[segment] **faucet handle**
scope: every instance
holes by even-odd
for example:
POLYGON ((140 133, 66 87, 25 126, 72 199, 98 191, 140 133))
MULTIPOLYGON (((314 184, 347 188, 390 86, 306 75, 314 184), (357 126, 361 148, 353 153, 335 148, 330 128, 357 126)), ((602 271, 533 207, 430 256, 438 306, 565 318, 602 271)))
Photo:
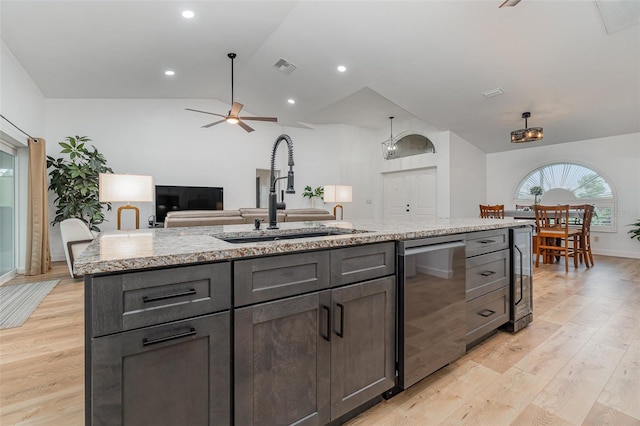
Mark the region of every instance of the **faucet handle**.
POLYGON ((260 218, 255 218, 254 221, 255 230, 260 230, 261 226, 261 222, 264 220, 260 218))

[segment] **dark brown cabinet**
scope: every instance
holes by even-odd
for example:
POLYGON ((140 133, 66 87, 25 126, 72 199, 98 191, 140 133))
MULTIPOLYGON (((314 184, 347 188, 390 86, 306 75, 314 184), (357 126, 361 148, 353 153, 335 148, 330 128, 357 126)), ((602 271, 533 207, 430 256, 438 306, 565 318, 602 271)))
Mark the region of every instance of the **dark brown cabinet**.
MULTIPOLYGON (((239 425, 322 425, 338 418, 386 392, 395 385, 395 275, 395 264, 389 252, 389 243, 316 253, 321 260, 330 254, 332 267, 347 257, 350 270, 368 270, 381 259, 388 265, 374 268, 380 278, 349 285, 237 308, 234 311, 234 396, 235 423, 239 425), (363 260, 358 266, 358 258, 363 260)), ((276 281, 263 285, 267 288, 278 288, 278 282, 288 282, 290 278, 281 269, 288 261, 274 256, 274 262, 265 262, 265 258, 259 259, 263 265, 271 265, 281 271, 272 275, 276 281)), ((248 280, 235 283, 236 293, 246 291, 237 286, 249 287, 248 280)), ((331 277, 339 277, 332 268, 331 277)), ((369 271, 363 276, 377 276, 369 271)))
POLYGON ((230 308, 231 266, 229 262, 216 263, 100 276, 85 277, 86 354, 85 407, 87 425, 229 425, 231 421, 231 315, 230 308))
POLYGON ((479 341, 509 320, 509 307, 510 297, 509 292, 510 260, 508 229, 498 229, 467 234, 466 261, 466 342, 468 347, 479 341))
POLYGON ((235 309, 235 361, 234 365, 235 395, 235 424, 240 425, 287 425, 291 424, 312 425, 321 425, 330 421, 330 348, 329 309, 331 301, 330 290, 235 309))
POLYGON ((99 425, 162 425, 173 426, 181 424, 193 426, 226 425, 230 424, 230 373, 230 343, 229 338, 230 316, 229 311, 189 320, 185 320, 102 337, 94 340, 91 351, 91 367, 92 374, 91 393, 96 396, 91 407, 91 418, 88 424, 99 425))
POLYGON ((333 335, 331 337, 331 416, 334 420, 392 388, 395 384, 395 277, 387 277, 332 290, 333 335))

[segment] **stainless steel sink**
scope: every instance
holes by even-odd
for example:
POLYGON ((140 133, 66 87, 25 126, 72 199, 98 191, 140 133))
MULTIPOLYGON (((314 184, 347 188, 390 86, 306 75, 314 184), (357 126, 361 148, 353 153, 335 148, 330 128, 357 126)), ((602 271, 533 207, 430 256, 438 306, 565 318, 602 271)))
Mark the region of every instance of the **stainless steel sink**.
POLYGON ((325 228, 323 229, 306 229, 286 231, 282 230, 275 233, 266 233, 262 232, 259 234, 244 233, 222 234, 211 234, 214 237, 230 243, 240 243, 263 242, 306 238, 358 234, 368 231, 360 231, 348 229, 336 228, 325 228))

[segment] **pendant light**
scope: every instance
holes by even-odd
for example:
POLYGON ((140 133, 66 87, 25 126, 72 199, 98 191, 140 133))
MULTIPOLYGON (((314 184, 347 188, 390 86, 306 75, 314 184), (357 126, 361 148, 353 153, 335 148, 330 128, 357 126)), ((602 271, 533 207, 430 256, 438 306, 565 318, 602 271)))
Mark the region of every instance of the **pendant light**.
POLYGON ((533 127, 529 128, 528 125, 527 119, 531 116, 531 112, 524 112, 521 117, 525 119, 525 128, 517 130, 511 131, 511 143, 519 143, 537 141, 543 139, 543 127, 533 127))
POLYGON ((390 121, 390 137, 382 143, 383 159, 387 160, 395 157, 397 153, 397 141, 393 138, 392 121, 394 118, 393 116, 389 117, 390 121))

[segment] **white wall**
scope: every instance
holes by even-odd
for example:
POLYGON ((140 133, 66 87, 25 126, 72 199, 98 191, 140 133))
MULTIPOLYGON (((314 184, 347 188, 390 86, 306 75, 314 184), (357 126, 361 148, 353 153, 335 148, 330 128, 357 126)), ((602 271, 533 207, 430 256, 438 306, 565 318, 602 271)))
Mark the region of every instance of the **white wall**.
MULTIPOLYGON (((345 218, 369 218, 374 217, 363 201, 372 190, 366 191, 369 173, 366 169, 366 159, 360 154, 362 149, 369 156, 366 146, 372 132, 348 126, 338 125, 319 126, 315 129, 287 128, 271 123, 250 122, 256 131, 249 134, 237 126, 231 126, 224 123, 208 129, 200 128, 216 118, 183 110, 187 107, 215 112, 227 109, 227 105, 217 101, 197 100, 54 99, 47 99, 47 121, 48 153, 55 157, 60 156, 58 142, 70 135, 88 136, 107 160, 109 166, 117 173, 147 174, 154 176, 154 184, 181 185, 222 186, 225 192, 225 209, 255 206, 255 169, 269 169, 273 144, 280 134, 285 133, 292 137, 294 148, 295 195, 284 194, 288 208, 310 207, 309 201, 301 196, 305 185, 315 187, 334 183, 354 185, 354 203, 345 204, 345 218)), ((53 259, 60 260, 64 257, 57 225, 51 231, 51 246, 53 259)), ((288 171, 286 143, 279 144, 275 167, 288 171)), ((139 204, 142 226, 146 226, 146 219, 155 212, 153 203, 139 204)), ((115 209, 121 204, 114 203, 114 210, 106 213, 107 222, 100 226, 102 230, 116 229, 115 209)), ((51 204, 51 218, 56 210, 51 204)), ((325 208, 333 209, 328 203, 325 208)))
POLYGON ((503 202, 510 208, 516 186, 528 173, 541 166, 555 162, 574 162, 591 168, 599 172, 609 180, 618 198, 617 233, 594 232, 592 242, 594 253, 616 256, 640 258, 640 245, 637 240, 630 239, 628 232, 630 228, 626 225, 640 219, 640 133, 625 135, 539 147, 525 147, 521 149, 487 155, 487 199, 492 202, 503 202), (596 236, 600 239, 597 243, 593 241, 596 236))
POLYGON ((500 204, 487 199, 486 195, 487 189, 486 181, 487 175, 486 154, 454 133, 450 132, 450 189, 451 217, 455 218, 466 217, 479 217, 479 204, 500 204))
MULTIPOLYGON (((450 191, 452 170, 450 166, 450 131, 441 131, 418 119, 395 122, 393 127, 399 131, 394 134, 394 138, 400 138, 408 134, 420 134, 431 140, 436 149, 436 154, 424 154, 387 160, 383 160, 380 143, 388 137, 385 130, 378 132, 378 139, 374 148, 377 155, 378 173, 382 174, 391 172, 403 171, 423 168, 436 167, 437 171, 437 217, 442 218, 451 217, 451 208, 450 191)), ((381 174, 377 185, 380 203, 376 217, 383 218, 383 180, 381 174)))
MULTIPOLYGON (((41 92, 4 43, 0 39, 0 113, 27 133, 34 137, 45 137, 45 99, 41 92)), ((0 131, 8 136, 2 138, 17 149, 16 170, 17 183, 16 199, 16 221, 17 225, 16 246, 17 259, 16 264, 18 272, 23 273, 25 260, 28 170, 28 147, 27 137, 4 120, 0 119, 0 131)))

